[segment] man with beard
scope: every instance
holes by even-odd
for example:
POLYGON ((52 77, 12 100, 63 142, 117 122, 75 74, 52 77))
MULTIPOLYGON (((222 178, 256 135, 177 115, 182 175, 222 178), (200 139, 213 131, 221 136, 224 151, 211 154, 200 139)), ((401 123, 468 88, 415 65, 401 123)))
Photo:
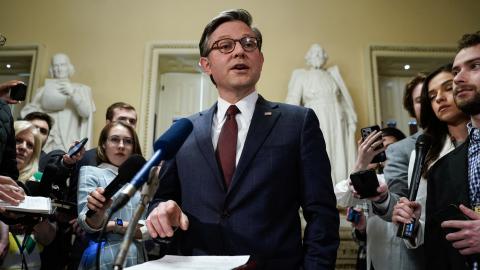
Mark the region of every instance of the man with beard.
POLYGON ((426 216, 425 247, 427 259, 428 269, 478 269, 480 249, 480 31, 464 35, 459 42, 458 51, 454 61, 452 70, 454 75, 453 85, 455 102, 462 111, 471 116, 471 121, 468 125, 469 138, 466 142, 437 162, 432 168, 428 178, 428 183, 426 216), (451 214, 457 205, 459 209, 455 216, 451 214))

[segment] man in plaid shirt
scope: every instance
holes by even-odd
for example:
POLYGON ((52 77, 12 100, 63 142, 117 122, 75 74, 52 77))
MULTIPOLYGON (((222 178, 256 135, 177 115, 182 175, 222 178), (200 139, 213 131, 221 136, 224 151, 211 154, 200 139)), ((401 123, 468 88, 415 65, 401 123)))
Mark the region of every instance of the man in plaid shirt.
POLYGON ((480 257, 480 31, 472 34, 465 34, 459 42, 458 51, 454 59, 452 72, 454 75, 453 84, 454 98, 458 108, 471 117, 471 121, 468 125, 469 138, 466 142, 437 162, 436 167, 431 169, 428 180, 425 246, 427 257, 427 269, 477 269, 480 257), (445 209, 450 204, 459 205, 459 209, 466 216, 461 221, 459 217, 447 216, 445 209))

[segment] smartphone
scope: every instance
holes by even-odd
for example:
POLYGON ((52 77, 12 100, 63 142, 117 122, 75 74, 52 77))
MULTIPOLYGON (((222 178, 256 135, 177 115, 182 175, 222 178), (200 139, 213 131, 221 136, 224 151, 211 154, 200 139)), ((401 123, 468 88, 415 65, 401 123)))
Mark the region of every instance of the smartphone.
POLYGON ((360 196, 360 198, 366 198, 373 197, 380 194, 376 191, 379 185, 375 170, 365 170, 363 171, 359 171, 351 174, 350 177, 352 184, 356 191, 360 196))
POLYGON ((26 85, 22 83, 18 83, 18 84, 10 88, 10 92, 9 95, 11 99, 18 101, 23 101, 26 99, 27 89, 27 85, 26 85))
POLYGON ((357 210, 352 207, 349 207, 347 210, 347 215, 346 220, 351 222, 355 224, 358 224, 360 220, 362 213, 362 212, 357 210))
MULTIPOLYGON (((381 131, 380 127, 377 125, 373 125, 375 126, 372 126, 361 128, 361 132, 362 140, 363 142, 373 131, 377 131, 377 132, 381 131)), ((384 151, 382 151, 382 152, 378 154, 372 159, 371 163, 376 163, 383 162, 386 160, 386 156, 384 151)), ((383 147, 383 143, 379 145, 375 150, 379 149, 383 147)))
POLYGON ((87 143, 88 139, 87 136, 70 148, 67 154, 71 157, 79 153, 86 143, 87 143))

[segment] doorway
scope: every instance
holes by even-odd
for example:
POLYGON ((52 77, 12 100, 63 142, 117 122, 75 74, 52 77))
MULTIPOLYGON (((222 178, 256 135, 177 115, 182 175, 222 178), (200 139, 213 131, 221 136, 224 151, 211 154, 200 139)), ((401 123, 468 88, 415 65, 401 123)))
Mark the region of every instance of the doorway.
POLYGON ((198 46, 196 42, 155 42, 147 45, 145 63, 139 129, 139 136, 141 143, 142 149, 145 149, 146 157, 151 156, 152 152, 152 146, 155 139, 165 132, 175 119, 185 117, 208 108, 217 100, 217 93, 213 84, 208 77, 202 73, 200 67, 198 66, 199 56, 198 46))
POLYGON ((369 124, 377 124, 383 127, 390 125, 395 126, 408 136, 410 133, 410 124, 416 123, 415 119, 410 117, 403 107, 403 96, 406 83, 417 74, 420 72, 427 74, 440 66, 452 61, 455 54, 455 47, 432 47, 410 46, 385 46, 373 45, 369 47, 368 55, 369 89, 368 93, 369 101, 369 124))
POLYGON ((12 80, 20 80, 27 84, 27 94, 25 102, 20 103, 15 105, 11 105, 12 114, 14 119, 16 120, 20 118, 20 112, 24 105, 32 99, 34 90, 38 87, 38 74, 40 47, 39 45, 29 45, 25 46, 10 46, 0 47, 0 83, 12 80))

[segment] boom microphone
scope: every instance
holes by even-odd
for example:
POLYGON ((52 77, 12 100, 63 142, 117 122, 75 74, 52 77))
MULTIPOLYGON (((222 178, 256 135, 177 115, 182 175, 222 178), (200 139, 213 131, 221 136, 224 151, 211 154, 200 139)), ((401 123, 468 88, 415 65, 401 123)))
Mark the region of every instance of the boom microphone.
MULTIPOLYGON (((121 164, 118 170, 118 175, 108 185, 105 189, 103 195, 107 201, 131 179, 135 175, 137 171, 139 171, 146 162, 146 161, 141 155, 135 154, 131 156, 125 161, 121 164)), ((89 209, 86 214, 87 217, 90 217, 96 213, 96 210, 89 209)))
MULTIPOLYGON (((429 137, 426 135, 422 134, 417 138, 415 150, 416 152, 415 158, 409 193, 409 201, 415 201, 420 183, 424 164, 426 155, 428 152, 431 145, 429 137)), ((402 238, 411 239, 413 240, 415 238, 416 230, 416 226, 417 222, 415 220, 413 223, 405 224, 400 224, 397 232, 397 236, 402 238)))
POLYGON ((183 118, 174 123, 154 144, 154 148, 155 152, 152 157, 141 169, 134 177, 130 183, 124 188, 111 207, 111 211, 115 212, 126 204, 128 201, 135 193, 148 179, 151 168, 158 165, 163 160, 167 160, 173 158, 189 135, 193 129, 193 125, 190 120, 183 118))

